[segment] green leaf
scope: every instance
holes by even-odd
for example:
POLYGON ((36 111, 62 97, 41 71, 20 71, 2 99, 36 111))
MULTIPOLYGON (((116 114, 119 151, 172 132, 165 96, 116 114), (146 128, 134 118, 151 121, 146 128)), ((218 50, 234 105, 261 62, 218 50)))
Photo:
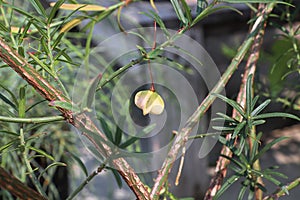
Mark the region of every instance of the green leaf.
POLYGON ((14 139, 4 145, 0 147, 0 152, 1 152, 6 149, 10 147, 14 144, 18 142, 19 140, 19 138, 15 139, 14 139))
POLYGON ((43 49, 47 56, 51 55, 50 54, 50 48, 49 50, 48 45, 46 39, 47 38, 42 37, 40 40, 40 43, 43 49))
POLYGON ((188 21, 188 23, 189 25, 192 21, 191 9, 190 8, 186 2, 185 0, 181 0, 181 3, 183 7, 184 11, 188 21))
POLYGON ((27 12, 22 9, 12 5, 4 3, 2 3, 3 6, 12 8, 12 9, 21 14, 31 19, 39 22, 45 24, 43 25, 47 25, 44 23, 42 22, 44 21, 38 18, 38 17, 31 14, 32 13, 27 12))
POLYGON ((247 179, 248 180, 243 181, 242 186, 242 188, 241 188, 237 199, 239 200, 243 200, 243 198, 247 189, 247 188, 250 183, 251 182, 247 179))
MULTIPOLYGON (((31 20, 28 20, 28 21, 24 27, 24 29, 23 29, 19 39, 19 45, 21 46, 24 39, 27 35, 29 32, 30 31, 28 31, 32 23, 31 20)), ((23 57, 25 57, 24 55, 23 57)))
POLYGON ((258 159, 267 151, 274 145, 277 143, 278 143, 283 140, 288 139, 288 137, 281 137, 279 138, 278 138, 269 143, 265 146, 259 151, 258 152, 254 157, 252 161, 251 159, 251 164, 252 164, 258 159))
POLYGON ((91 108, 92 105, 94 100, 96 90, 99 83, 102 77, 102 75, 101 73, 96 76, 96 77, 92 79, 85 93, 82 98, 82 102, 80 106, 82 108, 80 109, 91 108))
POLYGON ((156 12, 150 10, 150 12, 149 10, 150 14, 145 12, 141 12, 139 13, 154 19, 161 29, 169 39, 170 35, 170 34, 167 29, 163 21, 160 17, 156 12))
POLYGON ((40 0, 29 0, 31 4, 32 4, 35 9, 39 14, 44 16, 45 17, 46 17, 46 13, 44 8, 41 3, 40 0))
POLYGON ((49 104, 50 106, 57 107, 64 109, 73 111, 74 112, 81 112, 81 111, 79 107, 68 102, 60 101, 51 101, 49 104))
POLYGON ((269 175, 265 175, 264 173, 264 178, 265 178, 270 181, 274 183, 274 184, 278 186, 282 186, 282 183, 273 177, 269 175))
POLYGON ((56 162, 52 163, 45 168, 40 174, 38 177, 38 180, 40 180, 40 179, 46 171, 53 167, 58 167, 59 166, 66 167, 67 165, 65 163, 61 162, 56 162))
POLYGON ((216 93, 212 94, 214 95, 222 100, 231 106, 240 114, 245 118, 247 118, 242 107, 236 102, 222 95, 216 93))
POLYGON ((256 95, 253 99, 252 101, 251 110, 253 110, 259 98, 259 95, 256 95))
POLYGON ((246 121, 242 121, 242 122, 238 124, 234 130, 233 135, 232 133, 232 138, 238 137, 237 136, 245 126, 247 122, 246 121))
MULTIPOLYGON (((67 60, 68 61, 63 60, 63 62, 66 62, 76 66, 77 64, 77 66, 81 65, 79 63, 75 63, 73 62, 71 57, 65 52, 67 49, 68 48, 65 48, 61 50, 57 48, 53 49, 57 52, 59 52, 56 54, 59 54, 66 58, 67 60)), ((55 59, 58 61, 62 61, 62 60, 61 58, 60 60, 58 56, 55 56, 55 59)))
POLYGON ((238 121, 231 117, 226 115, 226 114, 218 112, 219 113, 215 113, 218 115, 223 118, 227 121, 232 122, 238 122, 238 121))
POLYGON ((243 164, 243 167, 246 168, 247 168, 248 164, 249 166, 249 161, 248 160, 244 154, 240 154, 238 157, 243 164))
POLYGON ((147 52, 145 48, 141 46, 137 45, 136 46, 139 50, 142 56, 143 54, 143 56, 147 55, 147 52))
POLYGON ((294 119, 300 121, 300 118, 292 114, 286 113, 276 112, 272 112, 274 113, 267 113, 258 115, 253 117, 252 119, 256 119, 254 120, 260 119, 271 118, 278 117, 289 118, 294 119))
POLYGON ((284 1, 272 0, 219 0, 219 2, 235 3, 276 3, 283 4, 291 6, 295 7, 293 5, 289 3, 284 1))
POLYGON ((0 99, 2 99, 5 103, 9 105, 16 110, 17 110, 17 109, 16 105, 12 102, 5 96, 1 93, 0 94, 0 99))
POLYGON ((115 141, 113 139, 113 135, 107 123, 104 119, 105 118, 98 117, 100 118, 98 118, 101 124, 101 128, 102 128, 104 133, 111 142, 115 141))
POLYGON ((255 116, 261 112, 266 106, 270 104, 271 100, 269 99, 265 101, 252 111, 251 115, 252 117, 255 116))
POLYGON ((240 14, 241 16, 242 14, 242 12, 241 12, 237 9, 231 6, 219 6, 215 8, 213 6, 215 5, 211 4, 205 8, 193 21, 192 23, 192 27, 194 25, 204 18, 213 13, 223 9, 229 9, 234 11, 240 14))
POLYGON ((48 101, 44 99, 45 100, 41 100, 35 103, 34 103, 26 109, 26 113, 27 112, 36 106, 42 103, 48 101))
POLYGON ((123 148, 125 148, 136 142, 136 141, 141 138, 138 137, 131 137, 131 138, 127 140, 118 147, 125 149, 123 148))
POLYGON ((0 130, 0 133, 9 134, 7 135, 17 136, 18 138, 19 134, 14 132, 4 130, 0 130))
POLYGON ((264 169, 263 174, 272 175, 274 175, 279 177, 287 179, 289 177, 284 174, 279 172, 277 172, 272 169, 269 168, 265 170, 264 169))
POLYGON ((237 174, 232 175, 231 177, 227 179, 215 196, 213 199, 215 200, 219 199, 222 194, 235 182, 241 177, 241 175, 236 173, 237 174))
POLYGON ((7 33, 10 32, 8 28, 2 23, 0 23, 0 30, 7 33))
POLYGON ((118 126, 117 126, 115 134, 115 138, 114 143, 118 146, 119 146, 122 140, 122 133, 123 133, 122 129, 118 126))
POLYGON ((86 167, 79 157, 74 154, 75 153, 69 152, 68 152, 71 156, 72 159, 78 163, 80 168, 84 173, 87 178, 88 175, 88 171, 86 167))
POLYGON ((41 34, 44 38, 49 39, 47 34, 43 28, 43 25, 40 24, 35 21, 32 20, 32 22, 33 26, 37 29, 39 34, 41 34))
POLYGON ((106 167, 111 170, 114 176, 119 187, 120 188, 122 188, 122 180, 120 175, 117 170, 109 167, 106 167))
POLYGON ((244 149, 244 148, 246 141, 244 137, 240 137, 240 141, 239 148, 238 148, 233 152, 237 155, 240 156, 242 152, 244 149))
POLYGON ((198 16, 208 5, 207 1, 205 0, 197 0, 197 9, 196 10, 198 16))
POLYGON ((47 20, 47 24, 50 24, 55 16, 55 15, 59 8, 66 0, 58 0, 55 4, 51 9, 51 11, 49 15, 47 20))
POLYGON ((225 131, 231 132, 235 130, 235 127, 231 127, 217 126, 212 126, 212 128, 218 131, 220 131, 227 132, 225 131))
POLYGON ((29 148, 29 149, 34 151, 41 155, 42 155, 48 158, 53 161, 55 161, 54 157, 44 151, 40 149, 35 148, 35 147, 30 146, 26 147, 29 148))
POLYGON ((56 78, 56 75, 51 71, 47 65, 42 62, 39 58, 35 56, 31 53, 27 54, 44 70, 54 78, 56 78))
POLYGON ((251 125, 252 126, 257 126, 265 123, 267 121, 263 120, 256 120, 252 122, 251 125))
POLYGON ((253 139, 253 145, 252 149, 250 153, 250 162, 253 163, 255 163, 251 160, 253 160, 258 151, 259 141, 262 135, 262 132, 261 132, 257 134, 256 139, 253 139))
POLYGON ((6 87, 4 85, 0 84, 0 87, 4 89, 10 96, 13 101, 13 104, 16 105, 18 104, 18 101, 16 97, 13 92, 6 87))
POLYGON ((20 118, 24 118, 25 117, 26 105, 26 94, 25 90, 26 86, 22 87, 21 87, 19 91, 19 99, 20 97, 18 104, 18 113, 20 118))
POLYGON ((158 57, 158 55, 159 55, 163 53, 163 50, 157 48, 151 51, 147 54, 147 58, 152 59, 154 59, 158 57))
POLYGON ((252 191, 252 188, 251 188, 248 195, 248 200, 253 200, 254 198, 253 199, 254 195, 254 188, 252 191))
POLYGON ((174 9, 179 20, 185 25, 189 24, 188 23, 188 21, 186 17, 185 17, 180 5, 178 1, 179 0, 170 0, 174 9))
POLYGON ((246 169, 245 165, 241 162, 235 159, 233 159, 233 158, 223 154, 221 154, 219 155, 227 159, 231 162, 235 164, 241 169, 240 172, 246 169))
POLYGON ((253 74, 251 74, 247 77, 246 88, 246 115, 249 116, 250 116, 251 109, 252 105, 252 80, 253 74))

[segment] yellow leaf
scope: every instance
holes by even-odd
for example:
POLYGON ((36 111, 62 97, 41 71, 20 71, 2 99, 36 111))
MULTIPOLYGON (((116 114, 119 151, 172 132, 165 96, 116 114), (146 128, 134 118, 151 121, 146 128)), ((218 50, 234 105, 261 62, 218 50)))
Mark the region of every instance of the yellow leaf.
POLYGON ((23 28, 15 27, 11 27, 11 32, 14 33, 18 33, 21 29, 21 31, 25 30, 23 28))
POLYGON ((157 12, 158 12, 157 8, 154 2, 154 0, 150 0, 150 3, 153 9, 157 12))
MULTIPOLYGON (((97 5, 81 4, 62 4, 60 7, 60 9, 67 10, 77 10, 77 9, 81 11, 101 11, 106 10, 106 7, 101 6, 97 5)), ((49 4, 52 8, 55 4, 55 2, 53 2, 49 4)))
POLYGON ((139 91, 135 96, 135 105, 143 111, 143 115, 152 114, 158 115, 162 113, 164 109, 164 102, 161 96, 157 93, 150 90, 146 90, 142 91, 139 91))
POLYGON ((68 32, 68 31, 82 22, 83 18, 77 18, 73 19, 64 25, 60 31, 60 33, 64 32, 68 32))

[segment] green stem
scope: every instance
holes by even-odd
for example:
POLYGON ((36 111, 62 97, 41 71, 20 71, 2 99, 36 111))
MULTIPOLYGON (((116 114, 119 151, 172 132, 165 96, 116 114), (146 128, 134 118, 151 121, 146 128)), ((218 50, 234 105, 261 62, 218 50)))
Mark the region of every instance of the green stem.
POLYGON ((188 138, 189 140, 194 139, 199 139, 209 136, 218 136, 221 134, 218 132, 214 133, 212 133, 198 134, 194 136, 189 136, 188 138))
POLYGON ((15 118, 3 116, 0 116, 0 121, 4 122, 21 123, 31 123, 35 124, 42 123, 46 123, 59 121, 63 121, 65 118, 62 116, 56 116, 46 117, 30 118, 15 118))
POLYGON ((99 84, 99 86, 96 90, 96 91, 100 90, 108 83, 113 79, 128 69, 136 64, 137 64, 143 61, 144 59, 145 58, 141 57, 137 59, 132 61, 126 65, 122 67, 118 70, 111 74, 109 77, 99 84))
POLYGON ((104 169, 106 164, 104 162, 102 165, 97 168, 97 170, 96 170, 91 174, 78 186, 76 190, 72 192, 66 200, 70 200, 74 198, 89 182, 104 169))
POLYGON ((300 185, 300 178, 298 178, 296 179, 287 185, 282 188, 278 191, 274 193, 271 195, 265 197, 264 200, 275 200, 279 198, 280 197, 284 196, 288 194, 287 192, 291 190, 300 185))
POLYGON ((34 171, 31 166, 30 161, 29 161, 27 156, 26 145, 25 138, 22 126, 21 124, 20 133, 20 143, 22 154, 23 159, 27 168, 29 176, 39 193, 43 195, 44 197, 48 197, 47 196, 40 183, 34 173, 34 171))

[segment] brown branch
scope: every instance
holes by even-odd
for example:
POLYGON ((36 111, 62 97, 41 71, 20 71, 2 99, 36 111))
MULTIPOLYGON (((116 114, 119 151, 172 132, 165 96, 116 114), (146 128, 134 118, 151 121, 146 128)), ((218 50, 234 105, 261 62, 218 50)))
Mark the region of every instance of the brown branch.
POLYGON ((8 191, 13 195, 21 199, 26 200, 46 200, 46 198, 41 195, 37 192, 31 188, 27 186, 18 179, 7 172, 1 166, 0 168, 0 187, 3 189, 8 191))
MULTIPOLYGON (((15 51, 8 46, 4 40, 0 37, 0 58, 6 63, 14 70, 38 92, 46 99, 49 101, 61 101, 65 102, 72 103, 71 100, 64 96, 61 91, 60 91, 55 88, 36 71, 26 60, 15 51)), ((71 111, 58 107, 57 108, 63 115, 68 122, 73 125, 80 130, 85 130, 85 133, 83 133, 94 145, 97 150, 104 156, 108 158, 113 155, 113 149, 108 145, 109 141, 105 135, 97 127, 94 123, 92 119, 86 114, 82 113, 75 115, 71 111), (92 136, 93 133, 99 135, 102 141, 96 141, 92 136)), ((139 199, 149 199, 149 193, 146 188, 132 168, 131 168, 124 158, 117 158, 111 161, 114 166, 119 172, 125 181, 139 199)))
MULTIPOLYGON (((255 73, 256 69, 256 64, 259 58, 260 47, 261 47, 265 29, 266 23, 266 19, 268 15, 272 10, 272 8, 267 9, 268 7, 264 4, 259 4, 258 10, 257 17, 261 16, 265 18, 264 22, 259 26, 261 26, 254 39, 254 41, 250 51, 250 55, 247 62, 243 76, 242 82, 237 99, 237 102, 245 108, 246 100, 246 85, 247 79, 250 75, 255 73)), ((206 193, 205 200, 211 200, 216 195, 217 191, 221 188, 223 180, 226 176, 227 172, 227 167, 230 162, 231 161, 221 155, 218 159, 215 170, 215 174, 211 181, 209 188, 206 193)), ((232 157, 232 153, 228 147, 224 145, 222 149, 220 154, 225 155, 228 157, 232 157)), ((239 113, 234 109, 233 112, 232 117, 240 121, 241 117, 239 113)), ((256 198, 262 198, 261 190, 256 190, 256 198)), ((227 134, 225 139, 229 140, 231 138, 231 134, 227 134)), ((258 161, 256 164, 256 169, 260 168, 258 161)), ((258 181, 262 184, 261 178, 258 178, 258 181)), ((253 79, 254 75, 252 78, 252 85, 253 83, 253 79)), ((254 131, 255 135, 255 129, 250 131, 254 131)), ((251 147, 251 141, 249 141, 251 147)))

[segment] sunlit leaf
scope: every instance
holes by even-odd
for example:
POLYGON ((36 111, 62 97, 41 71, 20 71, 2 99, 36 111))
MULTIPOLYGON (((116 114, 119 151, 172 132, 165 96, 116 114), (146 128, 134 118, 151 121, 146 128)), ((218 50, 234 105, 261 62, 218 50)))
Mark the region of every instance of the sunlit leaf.
MULTIPOLYGON (((101 6, 97 5, 81 4, 62 4, 59 8, 59 9, 68 10, 72 10, 89 11, 103 11, 107 9, 106 7, 101 6)), ((51 5, 49 6, 54 7, 56 3, 54 2, 53 2, 49 4, 51 5)))
POLYGON ((61 30, 60 29, 60 33, 64 33, 67 32, 76 26, 81 23, 84 18, 82 17, 77 17, 79 18, 75 18, 71 20, 63 26, 61 30))
POLYGON ((123 32, 125 32, 125 28, 122 26, 121 21, 121 12, 123 7, 121 7, 123 6, 119 7, 117 14, 117 21, 119 29, 123 32))
POLYGON ((158 12, 157 8, 154 2, 154 0, 150 0, 150 3, 153 9, 157 12, 158 12))

